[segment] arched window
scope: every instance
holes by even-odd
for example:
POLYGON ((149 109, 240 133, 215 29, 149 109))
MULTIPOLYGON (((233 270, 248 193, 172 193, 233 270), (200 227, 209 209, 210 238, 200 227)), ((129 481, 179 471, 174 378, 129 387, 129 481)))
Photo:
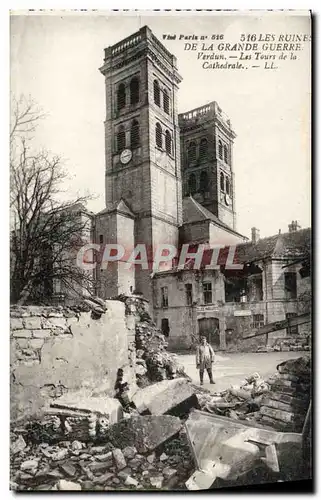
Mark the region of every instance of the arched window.
POLYGON ((223 191, 224 193, 225 189, 225 182, 224 175, 221 171, 220 176, 220 187, 221 191, 223 191))
POLYGON ((223 144, 221 140, 219 140, 219 158, 223 160, 223 144))
POLYGON ((204 161, 206 161, 207 157, 208 147, 208 143, 206 138, 202 138, 200 142, 199 154, 199 158, 201 162, 204 161))
POLYGON ((190 194, 194 194, 196 191, 196 177, 194 173, 190 174, 188 184, 189 188, 189 192, 190 194))
POLYGON ((154 101, 156 105, 160 107, 160 89, 159 84, 157 80, 154 80, 154 101))
POLYGON ((165 138, 165 148, 167 153, 170 154, 172 153, 172 141, 170 132, 167 130, 166 129, 165 138))
POLYGON ((200 192, 202 192, 203 193, 208 191, 208 175, 206 171, 202 171, 200 175, 200 192))
POLYGON ((188 147, 188 162, 191 163, 196 161, 196 144, 195 142, 191 142, 188 147))
POLYGON ((229 196, 230 194, 230 182, 228 178, 226 176, 226 192, 229 196))
POLYGON ((133 77, 130 82, 130 104, 133 105, 137 104, 139 101, 139 80, 137 77, 133 77))
POLYGON ((165 113, 170 114, 170 108, 169 97, 167 89, 164 89, 163 92, 163 106, 165 113))
POLYGON ((118 88, 117 93, 117 107, 118 111, 119 111, 126 106, 126 92, 125 85, 122 83, 121 83, 118 88))
POLYGON ((157 147, 162 148, 162 129, 160 124, 158 123, 156 123, 155 131, 156 145, 157 147))
POLYGON ((117 152, 121 152, 126 146, 126 139, 124 127, 121 125, 118 130, 117 135, 117 152))
POLYGON ((139 146, 140 138, 139 124, 137 120, 133 120, 132 125, 131 123, 130 138, 131 148, 133 149, 138 147, 139 146))
POLYGON ((227 145, 224 145, 224 162, 227 163, 228 163, 228 149, 227 145))

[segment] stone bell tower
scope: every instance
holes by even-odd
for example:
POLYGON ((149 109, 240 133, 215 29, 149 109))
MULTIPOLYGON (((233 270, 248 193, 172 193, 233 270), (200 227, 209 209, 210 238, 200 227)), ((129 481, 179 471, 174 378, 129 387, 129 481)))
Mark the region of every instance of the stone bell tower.
MULTIPOLYGON (((105 154, 106 169, 105 174, 106 204, 105 217, 116 217, 119 203, 122 203, 123 220, 105 224, 107 241, 111 238, 121 243, 124 237, 128 246, 130 237, 128 232, 132 231, 132 245, 142 244, 146 245, 149 261, 157 245, 164 243, 178 245, 178 228, 182 223, 182 195, 180 165, 180 141, 178 124, 177 91, 181 78, 178 73, 176 59, 153 34, 149 28, 145 26, 132 35, 105 50, 104 65, 99 69, 105 78, 106 95, 105 154), (108 235, 108 229, 113 225, 113 235, 108 235)), ((151 276, 151 261, 148 269, 142 269, 140 265, 135 265, 134 276, 135 289, 152 302, 151 276)), ((119 275, 111 279, 119 283, 119 275)))
POLYGON ((236 136, 229 119, 215 101, 179 115, 181 146, 181 159, 184 196, 191 195, 202 205, 213 213, 221 221, 235 231, 236 228, 235 193, 233 159, 233 144, 236 136))

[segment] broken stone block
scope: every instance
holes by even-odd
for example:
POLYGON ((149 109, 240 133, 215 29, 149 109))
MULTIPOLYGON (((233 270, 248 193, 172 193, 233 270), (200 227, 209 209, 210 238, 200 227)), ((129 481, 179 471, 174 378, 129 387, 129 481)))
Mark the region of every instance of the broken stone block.
POLYGON ((143 414, 146 413, 154 415, 159 415, 168 414, 179 415, 185 413, 191 408, 197 406, 197 399, 194 388, 192 386, 184 377, 171 380, 164 380, 137 391, 133 397, 133 401, 139 412, 143 414))
POLYGON ((110 468, 112 464, 109 462, 92 462, 87 466, 90 468, 91 472, 97 473, 101 472, 101 473, 106 471, 110 468))
POLYGON ((125 458, 130 459, 134 458, 137 453, 137 449, 133 446, 127 446, 122 450, 125 458))
POLYGON ((137 487, 139 483, 138 482, 137 480, 130 476, 127 476, 127 477, 124 482, 125 485, 128 486, 133 486, 137 487))
POLYGON ((169 479, 173 477, 177 472, 177 470, 169 467, 165 467, 162 472, 164 477, 167 479, 169 479))
POLYGON ((66 409, 91 412, 99 415, 108 416, 110 424, 118 423, 123 417, 123 410, 121 404, 117 399, 105 397, 103 398, 87 397, 81 392, 76 393, 69 393, 55 400, 51 405, 52 408, 62 408, 66 409))
POLYGON ((150 477, 150 484, 154 487, 160 489, 162 487, 163 481, 164 479, 162 475, 155 475, 150 477))
POLYGON ((39 470, 35 476, 35 477, 40 479, 40 477, 43 482, 43 480, 52 479, 63 479, 64 476, 63 475, 58 468, 57 468, 50 470, 49 466, 47 466, 40 470, 39 470))
POLYGON ((277 420, 281 420, 283 422, 289 423, 294 421, 295 417, 295 415, 293 412, 289 412, 276 409, 265 406, 262 406, 260 409, 261 414, 273 418, 277 420))
POLYGON ((115 448, 112 452, 115 464, 118 470, 124 469, 127 465, 126 460, 120 448, 115 448))
POLYGON ((66 463, 60 465, 60 469, 67 475, 71 477, 74 477, 76 472, 76 469, 72 464, 66 463))
POLYGON ((52 457, 51 457, 53 461, 57 461, 65 459, 68 455, 69 454, 68 449, 62 448, 64 449, 61 449, 54 454, 53 453, 52 457))
POLYGON ((112 465, 112 461, 113 455, 111 451, 105 454, 99 455, 95 455, 95 459, 99 461, 100 462, 109 462, 111 466, 112 465))
POLYGON ((27 445, 26 445, 25 441, 21 435, 19 435, 18 439, 14 442, 11 445, 11 454, 14 455, 22 451, 26 448, 27 445))
POLYGON ((185 484, 188 490, 194 491, 201 490, 209 489, 212 485, 216 477, 215 475, 211 475, 208 471, 198 470, 193 473, 193 474, 186 482, 185 484))
MULTIPOLYGON (((93 446, 90 448, 90 452, 93 454, 101 454, 105 452, 106 450, 106 446, 93 446)), ((109 449, 108 451, 110 451, 109 449)))
POLYGON ((277 453, 275 444, 271 444, 271 445, 266 446, 265 451, 266 456, 265 458, 265 462, 270 469, 274 472, 280 472, 277 453))
POLYGON ((115 424, 109 428, 107 437, 114 446, 121 448, 128 446, 135 446, 139 453, 147 453, 152 451, 178 433, 182 426, 180 419, 176 417, 168 415, 160 416, 133 416, 127 420, 123 420, 117 424, 115 424))
POLYGON ((123 479, 121 480, 126 480, 126 479, 129 475, 129 473, 124 470, 126 469, 119 471, 118 474, 118 478, 123 479))
POLYGON ((81 490, 81 485, 77 483, 62 479, 58 481, 57 488, 58 490, 71 491, 81 490))
POLYGON ((22 463, 20 466, 20 470, 23 472, 24 472, 33 476, 35 475, 38 469, 38 463, 39 459, 31 459, 23 462, 22 463))
POLYGON ((137 458, 133 458, 135 459, 131 459, 128 463, 130 467, 134 470, 137 470, 141 464, 141 460, 137 458))
POLYGON ((160 461, 166 461, 168 458, 168 456, 164 453, 163 452, 159 458, 160 461))
POLYGON ((154 462, 155 458, 155 453, 153 453, 147 457, 147 459, 148 463, 152 464, 154 462))
POLYGON ((92 482, 96 484, 104 484, 110 480, 113 476, 113 473, 109 472, 106 472, 106 473, 93 479, 93 481, 92 482))

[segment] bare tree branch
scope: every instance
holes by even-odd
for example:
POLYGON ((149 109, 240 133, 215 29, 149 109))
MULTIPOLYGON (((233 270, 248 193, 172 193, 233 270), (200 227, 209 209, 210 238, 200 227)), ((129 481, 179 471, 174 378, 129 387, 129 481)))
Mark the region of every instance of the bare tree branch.
POLYGON ((94 285, 93 275, 76 266, 76 258, 77 250, 90 239, 91 223, 91 214, 86 211, 85 205, 90 197, 80 197, 67 201, 61 201, 62 185, 67 176, 60 157, 50 155, 47 150, 36 151, 32 150, 29 134, 34 131, 40 119, 44 116, 33 101, 22 98, 17 101, 13 99, 14 109, 10 136, 12 145, 10 162, 11 178, 11 194, 10 199, 13 224, 11 235, 11 297, 14 302, 23 303, 31 299, 40 300, 52 294, 54 282, 59 282, 64 291, 82 295, 84 289, 92 293, 94 285))

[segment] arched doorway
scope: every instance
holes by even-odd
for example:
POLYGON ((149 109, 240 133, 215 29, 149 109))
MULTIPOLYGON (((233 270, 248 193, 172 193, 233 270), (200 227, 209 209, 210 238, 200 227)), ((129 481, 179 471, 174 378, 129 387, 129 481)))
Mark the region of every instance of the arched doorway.
POLYGON ((219 320, 218 318, 210 317, 208 318, 202 318, 198 320, 199 332, 199 336, 204 336, 207 340, 210 345, 212 345, 214 349, 220 349, 220 339, 219 320))

